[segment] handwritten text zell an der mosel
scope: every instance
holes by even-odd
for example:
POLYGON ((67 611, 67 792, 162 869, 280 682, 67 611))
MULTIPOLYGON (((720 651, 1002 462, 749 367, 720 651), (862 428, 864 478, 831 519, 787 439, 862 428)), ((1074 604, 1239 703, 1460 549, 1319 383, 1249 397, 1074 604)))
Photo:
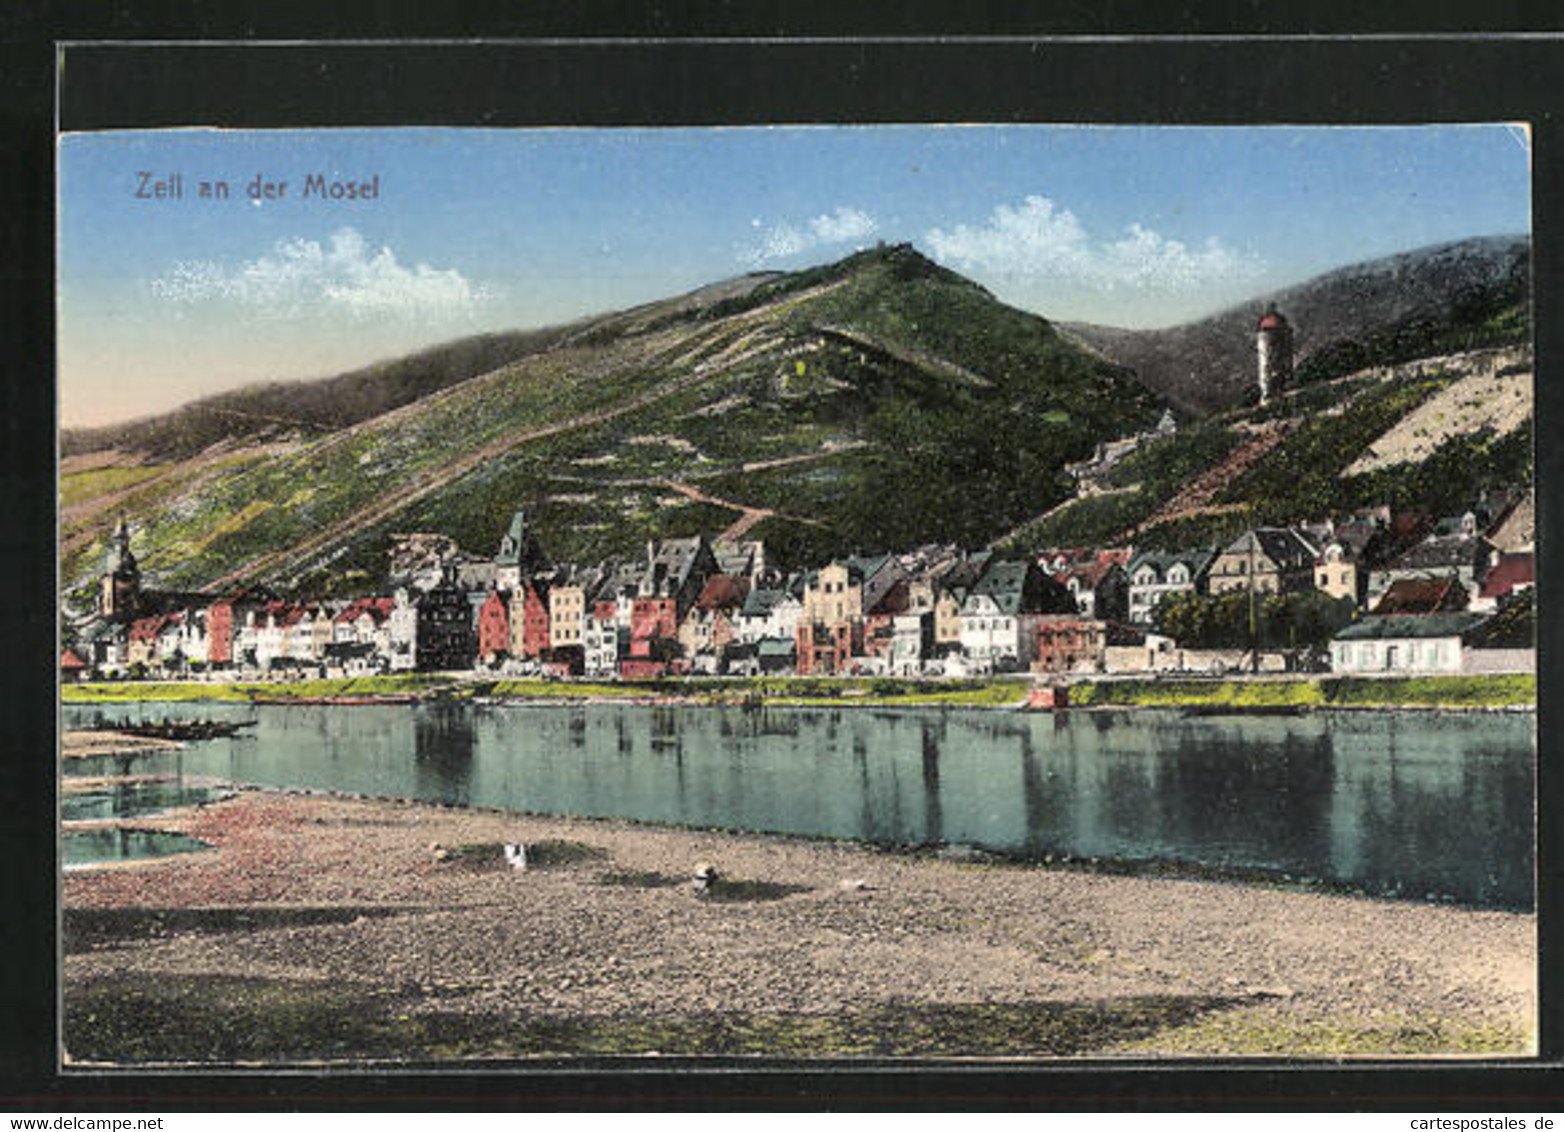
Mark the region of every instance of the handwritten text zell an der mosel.
POLYGON ((306 174, 301 189, 296 189, 297 182, 276 180, 259 173, 244 184, 220 179, 187 179, 183 172, 159 173, 148 171, 137 171, 134 195, 137 199, 157 201, 249 199, 253 201, 280 201, 292 199, 346 201, 377 200, 380 195, 380 175, 375 173, 363 179, 330 178, 320 173, 306 174))

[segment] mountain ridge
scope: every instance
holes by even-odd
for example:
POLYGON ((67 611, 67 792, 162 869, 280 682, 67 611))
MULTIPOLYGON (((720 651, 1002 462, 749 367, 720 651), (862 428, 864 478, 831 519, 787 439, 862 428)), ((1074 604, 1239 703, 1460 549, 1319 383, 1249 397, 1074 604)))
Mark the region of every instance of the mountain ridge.
POLYGON ((66 428, 61 430, 61 454, 67 457, 114 447, 161 457, 185 457, 222 441, 275 439, 294 431, 316 436, 357 424, 528 356, 683 310, 699 310, 777 278, 777 272, 751 272, 669 297, 543 327, 481 333, 431 345, 329 376, 259 381, 191 401, 171 410, 104 425, 66 428))
POLYGON ((1190 414, 1202 415, 1242 404, 1255 388, 1254 326, 1267 304, 1275 303, 1293 326, 1296 381, 1300 383, 1415 357, 1418 352, 1440 353, 1441 334, 1522 312, 1508 323, 1465 343, 1466 348, 1518 340, 1526 332, 1525 306, 1529 298, 1530 244, 1523 235, 1495 235, 1443 242, 1341 267, 1233 305, 1211 315, 1171 327, 1136 330, 1079 322, 1058 323, 1061 331, 1105 359, 1131 368, 1148 388, 1190 414))
POLYGON ((523 505, 560 555, 617 552, 655 537, 725 529, 750 516, 780 557, 801 560, 842 545, 889 546, 927 537, 976 543, 1033 513, 1034 500, 1067 491, 1057 469, 1120 432, 1148 426, 1162 407, 1121 368, 1093 358, 1060 336, 1044 318, 1003 305, 982 287, 928 260, 908 245, 875 248, 801 273, 749 276, 582 324, 491 370, 462 377, 395 408, 324 434, 275 438, 271 451, 237 445, 232 461, 187 491, 173 476, 66 531, 68 583, 89 576, 110 522, 130 511, 146 530, 145 568, 168 584, 192 588, 231 581, 374 577, 392 528, 441 530, 479 551, 497 539, 512 510, 523 505))
MULTIPOLYGON (((904 245, 888 245, 799 272, 749 275, 555 329, 497 367, 468 374, 343 428, 230 436, 194 455, 107 452, 69 457, 62 473, 61 578, 83 604, 115 521, 131 518, 147 578, 168 588, 211 589, 260 581, 319 594, 367 592, 379 585, 393 533, 437 530, 476 555, 490 553, 518 507, 557 559, 585 561, 640 551, 647 539, 744 530, 783 565, 817 563, 846 552, 901 549, 925 543, 1000 544, 1015 552, 1094 541, 1150 525, 1155 539, 1207 541, 1256 518, 1274 524, 1388 500, 1399 507, 1444 507, 1466 490, 1529 482, 1530 401, 1504 430, 1441 440, 1410 468, 1345 475, 1379 438, 1462 378, 1459 351, 1413 366, 1328 370, 1272 404, 1186 418, 1176 437, 1151 441, 1103 478, 1104 494, 1078 496, 1068 470, 1120 438, 1149 435, 1168 404, 1122 364, 904 245), (1235 474, 1243 482, 1208 482, 1252 432, 1288 420, 1285 437, 1235 474), (1198 517, 1167 523, 1186 484, 1207 483, 1198 517)), ((1457 305, 1439 323, 1440 332, 1468 336, 1484 325, 1457 305)), ((1250 385, 1254 331, 1246 315, 1232 332, 1250 385)), ((1394 340, 1409 348, 1438 340, 1425 334, 1394 340)))

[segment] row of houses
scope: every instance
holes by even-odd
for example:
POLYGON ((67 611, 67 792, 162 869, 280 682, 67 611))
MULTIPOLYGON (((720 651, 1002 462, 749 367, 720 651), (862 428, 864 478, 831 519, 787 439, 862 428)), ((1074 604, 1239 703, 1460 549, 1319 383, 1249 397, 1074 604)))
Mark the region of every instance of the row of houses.
POLYGON ((65 662, 69 674, 216 673, 262 676, 482 669, 496 673, 640 679, 682 674, 838 674, 963 675, 1030 671, 1054 673, 1236 667, 1243 657, 1197 655, 1154 628, 1157 604, 1177 595, 1284 594, 1310 590, 1355 601, 1364 615, 1332 644, 1331 663, 1340 670, 1459 670, 1461 645, 1500 603, 1533 584, 1531 501, 1523 498, 1422 526, 1380 511, 1309 527, 1252 529, 1226 545, 1175 551, 1075 547, 1019 558, 933 545, 898 554, 844 556, 817 568, 784 573, 772 568, 759 541, 714 542, 700 536, 651 541, 641 555, 584 566, 550 563, 518 511, 492 557, 468 557, 446 536, 424 533, 394 536, 385 594, 338 601, 292 602, 260 589, 219 597, 142 590, 126 527, 117 532, 101 587, 99 614, 65 662), (1396 633, 1441 632, 1414 648, 1396 633))

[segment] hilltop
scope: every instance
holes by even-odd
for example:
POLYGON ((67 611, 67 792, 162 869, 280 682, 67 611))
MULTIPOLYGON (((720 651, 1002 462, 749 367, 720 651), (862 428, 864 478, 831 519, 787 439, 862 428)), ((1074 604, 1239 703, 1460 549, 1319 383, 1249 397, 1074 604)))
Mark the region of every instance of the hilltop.
POLYGON ((1225 538, 1253 523, 1291 523, 1378 503, 1439 513, 1463 509, 1478 491, 1527 489, 1532 481, 1532 370, 1527 338, 1525 242, 1486 239, 1345 268, 1275 296, 1297 328, 1298 384, 1266 407, 1243 403, 1253 380, 1253 303, 1181 331, 1233 371, 1221 411, 1184 418, 1176 436, 1145 444, 1102 473, 1081 497, 1067 470, 1107 441, 1149 432, 1170 400, 1187 406, 1155 357, 1137 374, 1040 317, 1005 306, 983 288, 903 245, 876 248, 804 272, 747 275, 674 298, 545 330, 467 340, 321 382, 258 388, 213 399, 97 437, 75 436, 62 470, 62 578, 80 602, 100 565, 112 523, 128 516, 148 581, 168 589, 217 588, 258 580, 317 594, 363 593, 380 586, 393 532, 442 531, 473 553, 490 554, 518 506, 556 559, 582 561, 640 551, 646 539, 701 534, 763 538, 773 561, 789 566, 936 541, 1028 552, 1046 546, 1126 543, 1169 546, 1225 538))
POLYGON ((443 530, 471 550, 491 554, 513 509, 525 505, 540 537, 556 556, 586 558, 637 549, 648 538, 723 531, 762 538, 781 561, 805 561, 847 550, 898 547, 932 539, 979 545, 1066 496, 1070 486, 1058 470, 1113 436, 1150 426, 1163 405, 1127 372, 1065 339, 1043 318, 1005 306, 982 288, 902 245, 875 248, 806 272, 748 276, 682 297, 550 330, 467 341, 324 382, 232 394, 101 437, 72 436, 63 478, 63 574, 68 589, 96 572, 109 528, 121 514, 132 519, 144 572, 162 587, 193 588, 262 580, 342 592, 378 585, 393 531, 443 530), (235 397, 251 408, 251 419, 213 409, 233 409, 235 397), (206 433, 188 426, 201 420, 225 423, 206 433))
POLYGON ((1522 342, 1529 334, 1530 241, 1524 236, 1495 236, 1442 244, 1340 268, 1293 287, 1265 295, 1197 321, 1165 329, 1131 330, 1085 324, 1064 324, 1062 330, 1110 360, 1134 370, 1144 385, 1188 412, 1200 414, 1238 406, 1252 393, 1255 373, 1254 325, 1267 303, 1274 302, 1293 324, 1297 384, 1306 384, 1366 368, 1481 347, 1522 342))
POLYGON ((471 336, 325 378, 258 383, 191 402, 171 412, 107 426, 61 430, 61 455, 68 458, 112 449, 164 460, 186 460, 217 445, 260 443, 322 435, 363 422, 500 367, 576 341, 602 340, 641 329, 652 320, 703 309, 714 303, 731 299, 777 277, 775 272, 749 274, 669 299, 542 329, 471 336))

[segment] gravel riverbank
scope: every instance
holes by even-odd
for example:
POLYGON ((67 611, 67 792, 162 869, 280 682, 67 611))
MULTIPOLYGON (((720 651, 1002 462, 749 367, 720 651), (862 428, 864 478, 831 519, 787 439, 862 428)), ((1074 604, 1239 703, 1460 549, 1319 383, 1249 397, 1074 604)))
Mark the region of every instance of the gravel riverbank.
POLYGON ((415 804, 245 791, 229 800, 134 823, 198 836, 215 850, 65 875, 66 1044, 76 1061, 503 1057, 545 1054, 680 1052, 801 1056, 1253 1054, 1306 1057, 1382 1053, 1528 1052, 1535 1032, 1536 919, 1532 916, 1211 882, 966 862, 831 842, 503 814, 415 804), (497 851, 506 841, 528 844, 532 866, 518 873, 497 851), (700 862, 717 868, 716 888, 699 897, 688 878, 700 862))

